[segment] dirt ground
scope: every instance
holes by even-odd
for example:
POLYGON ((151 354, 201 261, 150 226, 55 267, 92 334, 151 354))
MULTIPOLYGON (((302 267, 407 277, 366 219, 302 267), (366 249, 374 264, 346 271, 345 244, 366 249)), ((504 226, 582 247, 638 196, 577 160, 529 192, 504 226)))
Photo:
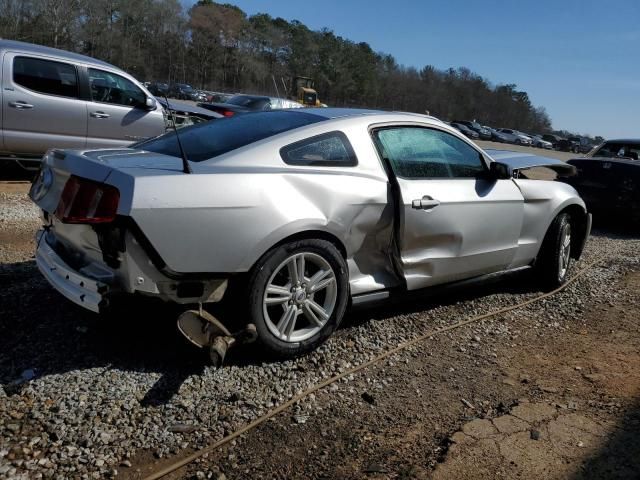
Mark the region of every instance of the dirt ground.
MULTIPOLYGON (((562 479, 639 479, 640 471, 640 271, 631 269, 603 288, 616 293, 603 299, 577 296, 574 310, 559 322, 540 317, 526 309, 498 318, 496 328, 508 329, 508 336, 477 335, 477 326, 472 325, 432 337, 402 355, 395 356, 355 375, 349 382, 339 382, 323 390, 224 447, 165 477, 170 479, 213 478, 252 478, 439 479, 531 478, 562 479)), ((138 479, 192 452, 188 449, 169 459, 158 459, 142 447, 127 468, 120 468, 118 478, 138 479)), ((32 234, 4 229, 0 233, 1 248, 28 253, 33 249, 32 234)), ((384 321, 397 312, 392 307, 356 312, 352 321, 384 321)), ((28 191, 28 183, 2 182, 0 192, 20 193, 28 191)), ((455 296, 447 301, 465 304, 467 297, 455 296)), ((508 290, 509 278, 500 287, 508 290)), ((413 306, 416 312, 427 307, 413 306)))
MULTIPOLYGON (((612 301, 579 301, 574 314, 562 323, 543 326, 524 310, 502 319, 512 332, 508 341, 491 342, 490 355, 480 354, 474 325, 431 338, 411 351, 407 359, 392 358, 360 373, 350 383, 339 383, 313 395, 311 414, 301 416, 295 408, 283 413, 225 447, 166 477, 171 478, 210 478, 435 479, 539 478, 552 479, 640 479, 640 271, 631 271, 608 287, 619 293, 612 301)), ((139 478, 175 460, 159 461, 142 452, 124 478, 139 478)), ((373 318, 384 318, 387 311, 373 313, 373 318)))

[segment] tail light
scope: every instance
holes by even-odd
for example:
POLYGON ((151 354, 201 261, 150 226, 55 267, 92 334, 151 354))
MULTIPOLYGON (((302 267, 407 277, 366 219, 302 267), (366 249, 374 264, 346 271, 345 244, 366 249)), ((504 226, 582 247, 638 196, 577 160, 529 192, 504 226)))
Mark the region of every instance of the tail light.
POLYGON ((231 117, 236 113, 230 110, 225 110, 220 113, 222 113, 224 117, 231 117))
POLYGON ((72 175, 67 181, 54 214, 64 223, 91 224, 107 223, 113 221, 116 217, 120 195, 118 189, 112 186, 92 181, 72 175))

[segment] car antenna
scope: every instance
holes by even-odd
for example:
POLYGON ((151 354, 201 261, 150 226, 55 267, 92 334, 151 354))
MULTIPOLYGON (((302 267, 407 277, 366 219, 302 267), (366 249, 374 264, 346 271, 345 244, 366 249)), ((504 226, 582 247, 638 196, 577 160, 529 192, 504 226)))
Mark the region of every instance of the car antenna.
POLYGON ((175 114, 170 107, 170 103, 165 93, 163 96, 167 104, 167 110, 171 116, 173 128, 175 133, 182 161, 183 171, 185 174, 189 174, 193 173, 183 148, 176 124, 176 119, 175 114))

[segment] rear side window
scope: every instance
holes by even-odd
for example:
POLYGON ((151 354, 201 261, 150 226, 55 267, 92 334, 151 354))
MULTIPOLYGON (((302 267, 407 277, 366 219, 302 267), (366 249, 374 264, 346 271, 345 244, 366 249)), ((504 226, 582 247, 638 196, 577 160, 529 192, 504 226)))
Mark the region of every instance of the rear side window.
POLYGON ((357 165, 357 159, 349 141, 344 133, 335 131, 306 139, 284 147, 280 151, 282 157, 285 163, 292 165, 321 166, 353 166, 357 165))
POLYGON ((13 64, 13 80, 16 84, 37 92, 45 94, 74 98, 78 98, 78 83, 77 74, 75 66, 65 63, 27 57, 15 57, 13 64))
MULTIPOLYGON (((242 114, 227 118, 214 120, 179 130, 180 139, 188 160, 198 162, 210 159, 266 138, 297 128, 325 120, 325 118, 312 114, 301 112, 276 110, 270 111, 242 114)), ((162 136, 133 145, 132 147, 176 157, 180 157, 180 153, 175 132, 168 132, 162 136)))

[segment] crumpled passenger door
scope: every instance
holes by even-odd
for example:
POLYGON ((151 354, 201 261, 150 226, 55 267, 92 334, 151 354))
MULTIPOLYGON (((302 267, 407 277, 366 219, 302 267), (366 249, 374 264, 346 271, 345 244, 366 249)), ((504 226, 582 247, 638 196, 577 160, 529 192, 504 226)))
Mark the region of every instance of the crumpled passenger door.
POLYGON ((390 126, 374 130, 374 136, 378 149, 393 172, 398 192, 398 237, 399 263, 405 277, 407 288, 411 290, 468 278, 505 269, 515 257, 523 220, 524 198, 512 179, 500 180, 488 179, 487 166, 482 154, 468 143, 443 130, 411 126, 390 126))

